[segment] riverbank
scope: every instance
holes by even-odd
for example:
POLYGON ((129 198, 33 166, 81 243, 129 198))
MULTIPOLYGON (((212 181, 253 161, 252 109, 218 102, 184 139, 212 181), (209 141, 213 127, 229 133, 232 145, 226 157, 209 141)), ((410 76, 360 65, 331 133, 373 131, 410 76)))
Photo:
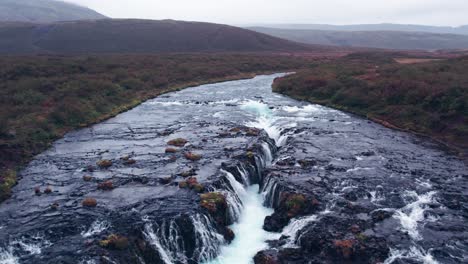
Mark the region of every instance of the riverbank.
POLYGON ((404 131, 431 138, 463 158, 467 157, 468 151, 468 78, 464 72, 468 64, 468 57, 406 65, 397 64, 392 58, 385 55, 354 54, 336 61, 316 66, 289 76, 276 80, 274 84, 274 91, 302 100, 324 105, 366 117, 387 127, 404 131))
POLYGON ((0 58, 0 95, 2 107, 0 111, 0 202, 10 197, 10 188, 16 184, 16 172, 36 155, 49 147, 53 142, 72 130, 100 122, 132 108, 149 99, 165 93, 187 87, 230 80, 250 78, 258 74, 302 68, 310 63, 311 59, 289 56, 242 54, 172 54, 168 55, 118 55, 96 56, 48 56, 4 57, 0 58))

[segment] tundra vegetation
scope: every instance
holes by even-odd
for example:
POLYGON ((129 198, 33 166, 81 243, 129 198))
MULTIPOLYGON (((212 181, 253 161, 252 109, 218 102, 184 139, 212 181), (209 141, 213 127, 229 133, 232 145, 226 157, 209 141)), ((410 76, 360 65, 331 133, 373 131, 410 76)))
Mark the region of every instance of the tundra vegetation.
POLYGON ((457 151, 461 156, 466 157, 468 146, 468 76, 465 71, 468 67, 468 57, 464 57, 410 64, 398 64, 391 54, 367 53, 358 53, 327 63, 315 65, 306 70, 300 71, 296 74, 275 80, 274 91, 288 95, 294 98, 333 107, 367 117, 386 126, 414 132, 418 134, 427 135, 457 151))

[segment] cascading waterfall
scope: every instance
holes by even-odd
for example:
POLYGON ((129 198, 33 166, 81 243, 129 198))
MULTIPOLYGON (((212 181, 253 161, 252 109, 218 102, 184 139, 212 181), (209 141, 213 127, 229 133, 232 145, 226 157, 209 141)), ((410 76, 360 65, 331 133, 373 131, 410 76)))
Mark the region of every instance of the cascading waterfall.
MULTIPOLYGON (((147 240, 158 253, 161 259, 165 264, 180 263, 188 263, 188 260, 184 238, 182 234, 184 230, 177 224, 176 220, 168 220, 161 223, 162 224, 147 223, 145 226, 144 234, 147 240)), ((223 236, 218 233, 208 216, 202 214, 198 214, 194 216, 190 216, 190 220, 192 225, 194 234, 193 234, 195 246, 192 259, 196 260, 198 262, 203 262, 212 259, 217 256, 220 247, 224 242, 223 236)))
MULTIPOLYGON (((235 178, 231 173, 225 172, 228 180, 234 191, 241 202, 242 210, 237 222, 230 226, 236 236, 230 245, 222 247, 220 256, 206 264, 224 264, 253 263, 253 258, 256 253, 266 247, 266 241, 270 239, 278 239, 280 234, 269 233, 263 229, 263 222, 265 217, 273 213, 272 204, 273 199, 269 197, 275 194, 277 185, 274 179, 268 179, 260 192, 260 186, 256 184, 251 186, 247 185, 247 189, 240 183, 235 178)), ((247 123, 247 126, 253 127, 265 130, 270 138, 276 143, 272 146, 266 142, 261 143, 261 155, 255 156, 255 164, 259 179, 262 179, 262 173, 265 167, 271 164, 274 158, 272 149, 279 147, 285 143, 287 136, 282 135, 282 131, 274 125, 275 119, 269 106, 262 102, 248 100, 241 108, 254 113, 258 117, 255 121, 247 123)), ((243 179, 247 178, 245 169, 237 167, 243 179)))

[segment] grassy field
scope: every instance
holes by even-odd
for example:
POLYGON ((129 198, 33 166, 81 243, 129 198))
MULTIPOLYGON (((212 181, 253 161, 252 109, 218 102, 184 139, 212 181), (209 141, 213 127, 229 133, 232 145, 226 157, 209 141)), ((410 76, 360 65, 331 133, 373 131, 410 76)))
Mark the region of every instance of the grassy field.
POLYGON ((180 89, 188 86, 225 80, 253 77, 254 73, 274 72, 292 70, 310 66, 311 60, 295 57, 272 55, 226 54, 173 54, 171 55, 118 55, 96 56, 54 56, 0 57, 0 140, 0 201, 9 197, 11 188, 16 182, 16 171, 35 156, 50 146, 52 142, 71 130, 101 121, 131 108, 148 99, 169 91, 180 89))
POLYGON ((329 63, 317 64, 306 70, 300 71, 296 74, 275 80, 274 91, 288 95, 294 98, 321 104, 362 115, 389 127, 396 128, 429 136, 455 150, 462 156, 467 157, 468 141, 468 57, 464 57, 445 60, 429 61, 411 64, 399 64, 390 54, 372 53, 363 53, 351 55, 329 63))

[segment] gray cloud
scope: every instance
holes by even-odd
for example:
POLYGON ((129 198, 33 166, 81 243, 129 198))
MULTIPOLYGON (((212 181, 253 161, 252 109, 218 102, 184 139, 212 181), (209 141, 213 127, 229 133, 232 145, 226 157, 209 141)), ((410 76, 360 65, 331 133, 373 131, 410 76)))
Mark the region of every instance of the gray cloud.
POLYGON ((110 17, 120 18, 175 19, 182 20, 203 21, 233 24, 272 23, 316 23, 339 24, 382 23, 381 22, 435 25, 449 25, 454 26, 468 24, 468 0, 319 0, 187 0, 67 0, 67 1, 90 7, 110 17))

